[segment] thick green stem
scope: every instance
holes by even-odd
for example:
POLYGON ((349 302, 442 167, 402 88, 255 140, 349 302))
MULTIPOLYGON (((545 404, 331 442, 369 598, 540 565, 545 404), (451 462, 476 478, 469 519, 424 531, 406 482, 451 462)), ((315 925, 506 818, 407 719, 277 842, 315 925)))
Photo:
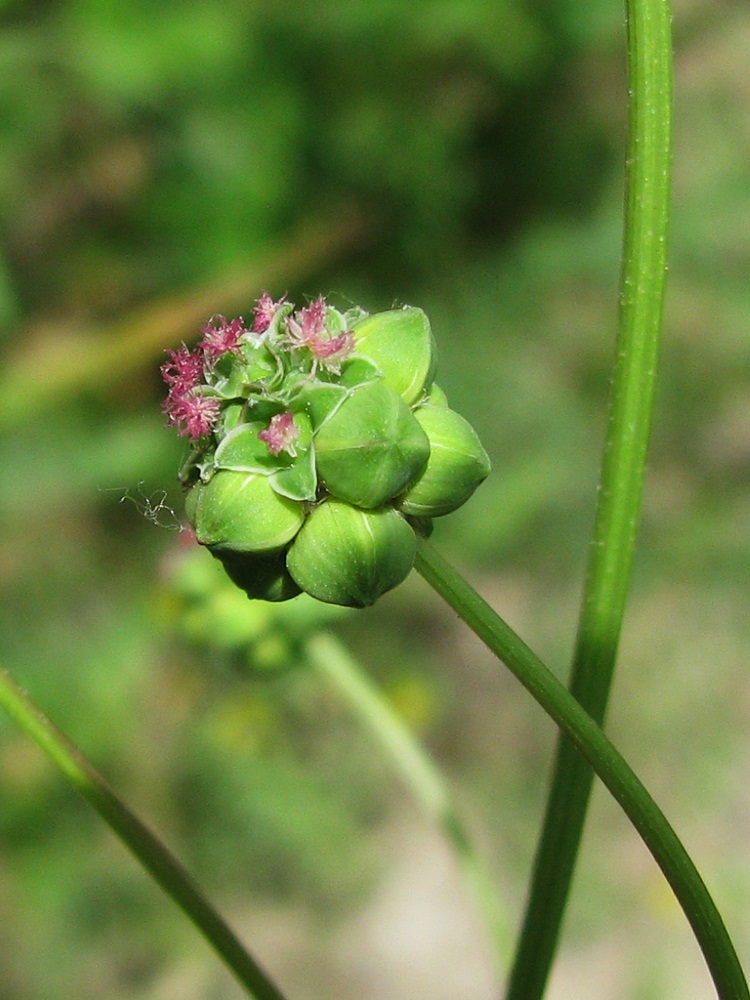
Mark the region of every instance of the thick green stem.
POLYGON ((73 787, 90 803, 154 879, 182 910, 204 936, 250 995, 258 1000, 284 1000, 284 996, 247 951, 233 932, 206 900, 185 870, 153 833, 129 810, 81 753, 50 721, 4 669, 0 668, 0 704, 8 713, 56 764, 73 787))
POLYGON ((321 633, 307 640, 305 648, 306 656, 315 668, 336 690, 354 712, 358 720, 369 732, 394 767, 417 802, 442 831, 453 850, 466 880, 486 921, 496 951, 498 970, 508 962, 511 935, 507 909, 501 905, 490 874, 474 847, 470 837, 456 809, 447 784, 441 773, 382 695, 336 637, 328 633, 321 633))
POLYGON ((590 715, 519 637, 426 540, 421 539, 415 568, 446 601, 498 658, 502 660, 556 723, 578 751, 587 761, 625 811, 667 879, 692 927, 715 984, 720 1000, 750 1000, 750 992, 734 948, 718 911, 692 860, 662 813, 638 778, 590 715))
MULTIPOLYGON (((666 267, 666 240, 669 211, 671 119, 671 49, 669 0, 626 0, 629 101, 625 221, 618 342, 598 496, 598 503, 570 685, 572 693, 596 721, 603 722, 612 681, 629 584, 636 529, 639 519, 662 321, 666 267)), ((555 953, 589 801, 593 775, 590 768, 568 741, 560 738, 550 793, 534 866, 529 899, 507 992, 508 1000, 538 1000, 542 997, 555 953)))

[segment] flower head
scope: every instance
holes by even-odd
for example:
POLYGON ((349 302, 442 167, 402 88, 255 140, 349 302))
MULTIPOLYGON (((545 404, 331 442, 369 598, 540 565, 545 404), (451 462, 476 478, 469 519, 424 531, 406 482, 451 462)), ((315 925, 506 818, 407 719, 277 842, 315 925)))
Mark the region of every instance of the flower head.
POLYGON ((220 403, 218 399, 198 393, 194 389, 184 393, 176 394, 170 392, 164 405, 163 409, 168 418, 168 424, 175 426, 180 436, 189 437, 194 444, 202 438, 206 437, 213 429, 218 419, 220 411, 220 403))
POLYGON ((215 316, 201 329, 202 338, 199 342, 198 346, 203 352, 206 364, 210 367, 223 355, 227 353, 237 353, 241 347, 242 338, 248 331, 241 316, 228 322, 223 316, 215 316))
POLYGON ((254 308, 254 319, 252 331, 257 334, 264 333, 269 327, 277 311, 286 302, 286 296, 282 296, 278 301, 274 301, 268 293, 264 291, 260 297, 256 300, 256 304, 254 308))
POLYGON ((296 454, 294 443, 299 435, 299 428, 295 423, 291 411, 286 411, 273 417, 268 428, 259 432, 258 436, 260 440, 264 441, 272 455, 278 455, 281 451, 285 451, 293 458, 296 454))
POLYGON ((200 382, 204 374, 203 359, 199 351, 192 352, 183 344, 176 350, 168 350, 169 360, 162 365, 160 369, 162 376, 170 391, 170 396, 174 391, 178 394, 183 393, 197 386, 200 382))
POLYGON ((287 319, 287 328, 289 339, 289 344, 292 349, 301 347, 309 349, 313 356, 315 366, 319 363, 335 372, 339 370, 341 361, 349 355, 354 347, 354 334, 349 330, 332 336, 326 326, 326 313, 327 307, 324 297, 319 297, 307 307, 302 309, 287 319))

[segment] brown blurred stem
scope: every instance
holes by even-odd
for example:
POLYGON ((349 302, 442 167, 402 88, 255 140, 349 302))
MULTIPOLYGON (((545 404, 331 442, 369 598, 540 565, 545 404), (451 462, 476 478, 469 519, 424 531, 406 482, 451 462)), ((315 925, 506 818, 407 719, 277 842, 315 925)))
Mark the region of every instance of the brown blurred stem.
POLYGON ((13 354, 4 359, 4 372, 0 386, 0 429, 14 425, 77 392, 121 380, 124 376, 164 354, 165 348, 196 336, 200 325, 216 312, 247 311, 262 289, 281 287, 317 271, 361 241, 369 230, 369 224, 359 212, 348 210, 308 220, 247 267, 215 279, 204 287, 181 294, 171 295, 143 305, 122 320, 91 330, 73 332, 44 324, 21 331, 13 354))

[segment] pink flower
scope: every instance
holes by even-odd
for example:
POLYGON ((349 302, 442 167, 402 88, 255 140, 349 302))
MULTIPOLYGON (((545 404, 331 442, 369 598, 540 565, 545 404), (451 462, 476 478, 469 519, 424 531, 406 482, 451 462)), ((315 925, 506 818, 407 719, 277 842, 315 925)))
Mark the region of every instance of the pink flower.
POLYGON ((176 427, 179 435, 185 437, 189 437, 193 443, 206 436, 211 432, 219 416, 220 408, 220 401, 213 397, 203 395, 191 390, 184 393, 176 393, 170 392, 164 405, 164 411, 168 418, 168 423, 176 427))
POLYGON ((348 330, 331 337, 326 327, 326 301, 321 296, 308 306, 287 319, 287 327, 290 348, 308 348, 313 355, 315 367, 320 362, 325 367, 337 371, 340 367, 339 363, 349 355, 354 347, 354 334, 348 330))
POLYGON ((170 389, 170 394, 174 391, 185 392, 197 386, 201 381, 204 373, 202 355, 197 351, 192 353, 184 344, 175 351, 170 349, 166 352, 171 358, 161 366, 160 371, 165 382, 170 389))
POLYGON ((307 307, 300 310, 287 320, 287 327, 292 343, 296 346, 309 346, 321 340, 325 331, 326 303, 324 297, 320 297, 307 307))
POLYGON ((245 327, 242 317, 236 318, 229 322, 222 316, 215 316, 202 328, 201 332, 203 336, 198 346, 202 351, 207 365, 211 368, 221 356, 228 352, 237 353, 240 349, 242 336, 249 332, 245 327))
POLYGON ((291 411, 286 411, 273 417, 268 428, 258 433, 258 438, 266 444, 270 453, 276 455, 283 450, 293 457, 297 454, 293 444, 299 436, 299 429, 295 423, 291 411))
POLYGON ((275 302, 265 290, 257 300, 254 309, 254 319, 252 332, 260 334, 265 332, 269 327, 277 311, 286 302, 286 296, 282 296, 282 298, 275 302))

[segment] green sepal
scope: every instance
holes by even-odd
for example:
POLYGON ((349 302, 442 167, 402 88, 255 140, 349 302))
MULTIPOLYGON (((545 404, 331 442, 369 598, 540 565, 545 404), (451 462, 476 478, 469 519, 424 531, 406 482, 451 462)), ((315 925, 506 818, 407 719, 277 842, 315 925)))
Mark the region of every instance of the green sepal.
POLYGON ((353 325, 356 353, 372 360, 378 368, 387 384, 393 389, 410 405, 417 403, 431 386, 436 364, 436 348, 428 318, 422 310, 412 307, 405 307, 401 309, 382 312, 370 315, 353 325))
POLYGON ((311 381, 307 378, 304 386, 300 392, 294 399, 292 406, 295 413, 303 410, 310 419, 313 429, 317 431, 325 422, 333 417, 339 408, 351 394, 352 390, 338 384, 319 381, 311 381))
POLYGON ((414 411, 414 416, 426 433, 430 443, 430 455, 423 472, 416 481, 396 502, 397 508, 407 515, 428 518, 442 516, 461 506, 488 475, 490 470, 490 460, 475 431, 463 417, 447 407, 427 405, 414 411))
POLYGON ((215 468, 240 472, 250 472, 269 476, 278 466, 277 457, 270 454, 267 445, 258 436, 259 432, 267 428, 267 423, 254 421, 236 426, 220 443, 214 455, 213 462, 215 468))
POLYGON ((404 580, 413 566, 416 552, 416 536, 408 522, 391 507, 365 511, 333 499, 327 499, 311 513, 287 553, 287 567, 294 580, 305 592, 323 602, 350 607, 364 607, 373 604, 378 597, 404 580))
POLYGON ((293 500, 315 500, 317 486, 317 480, 312 442, 312 427, 309 417, 302 411, 292 415, 299 432, 297 439, 293 442, 294 454, 282 451, 275 455, 270 452, 266 443, 259 438, 259 433, 268 428, 268 423, 255 422, 238 425, 224 438, 213 456, 212 468, 270 476, 272 486, 276 492, 293 500))
POLYGON ((227 574, 235 585, 245 592, 249 598, 275 602, 286 601, 300 594, 302 589, 294 582, 286 567, 284 550, 265 555, 210 548, 210 552, 220 560, 227 574))
MULTIPOLYGON (((270 482, 276 492, 293 500, 302 501, 314 501, 317 490, 317 478, 311 421, 304 412, 295 412, 293 415, 294 421, 299 430, 299 435, 294 444, 296 454, 287 466, 280 468, 272 474, 270 482)), ((283 458, 281 454, 276 456, 277 462, 283 458)))
POLYGON ((343 363, 339 380, 340 384, 350 388, 354 388, 382 378, 382 373, 376 364, 368 358, 354 356, 343 363))
POLYGON ((298 532, 305 518, 305 509, 303 505, 278 494, 273 488, 267 476, 221 469, 215 473, 208 483, 199 483, 192 487, 186 498, 186 511, 199 543, 214 549, 229 549, 242 552, 265 552, 284 547, 298 532))
POLYGON ((425 401, 425 405, 448 407, 449 405, 446 393, 434 382, 430 387, 427 397, 425 401))
POLYGON ((401 397, 382 380, 356 388, 317 432, 314 439, 318 475, 325 488, 337 498, 365 508, 378 507, 400 493, 418 477, 429 457, 429 442, 425 433, 401 397))

